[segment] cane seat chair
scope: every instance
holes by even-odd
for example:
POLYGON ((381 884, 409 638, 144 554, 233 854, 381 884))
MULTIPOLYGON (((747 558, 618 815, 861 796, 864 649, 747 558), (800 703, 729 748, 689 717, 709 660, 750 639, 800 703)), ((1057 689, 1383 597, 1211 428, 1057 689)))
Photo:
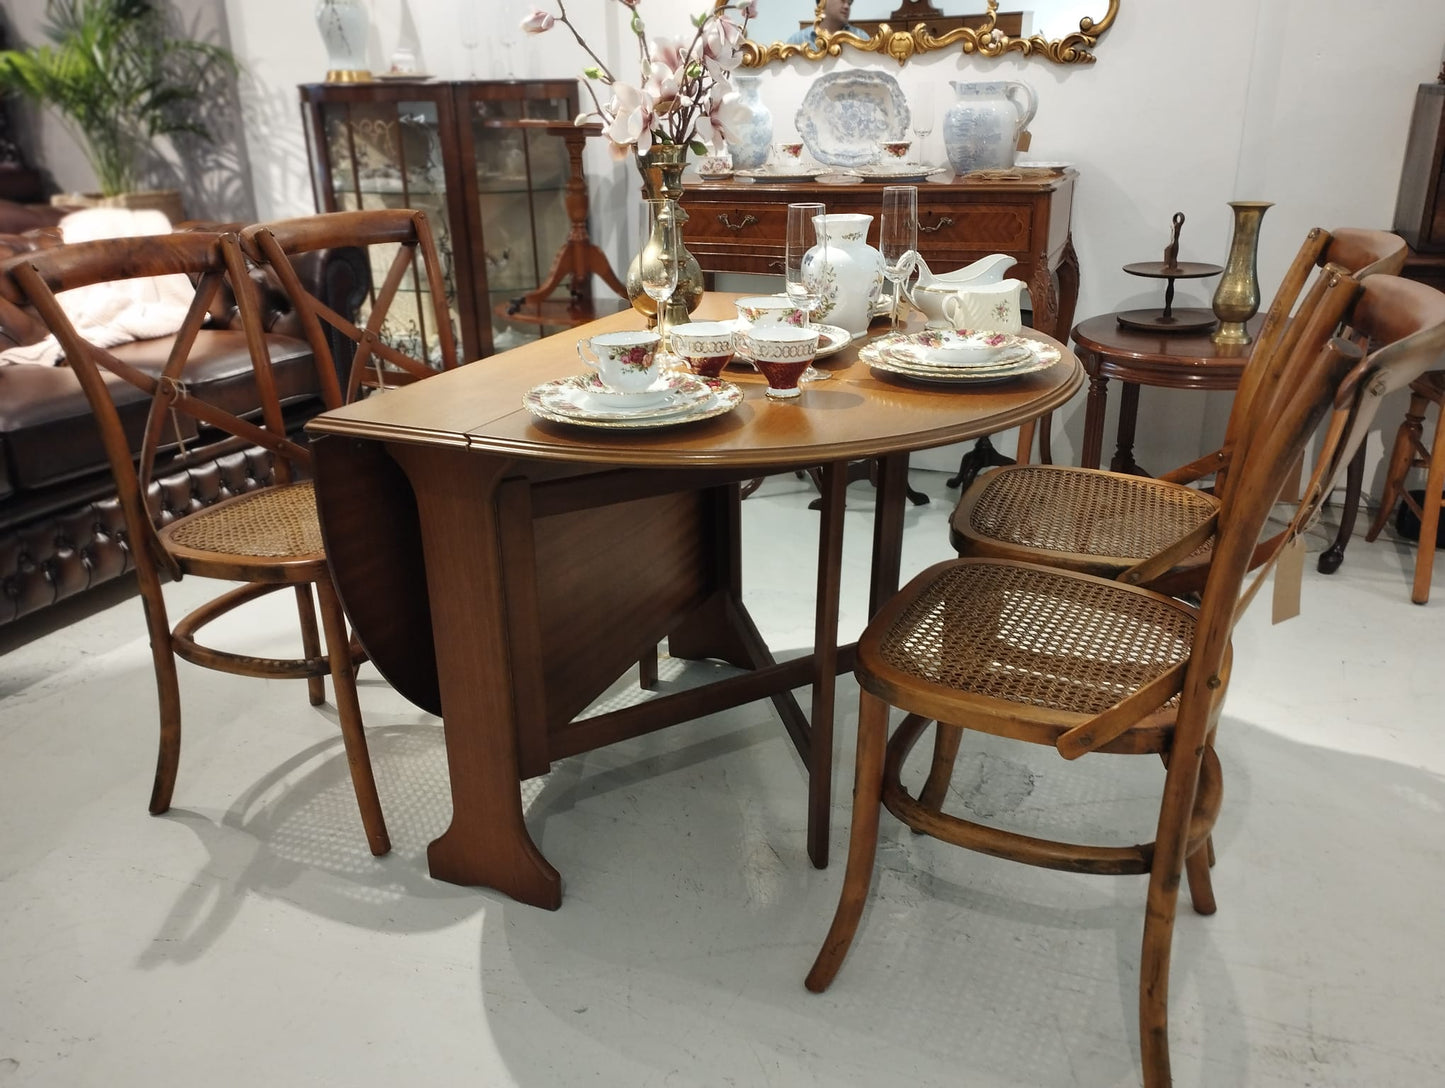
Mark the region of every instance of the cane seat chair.
MULTIPOLYGON (((857 645, 856 675, 862 688, 852 823, 845 879, 833 922, 806 982, 816 993, 831 984, 856 933, 867 897, 878 843, 880 805, 917 832, 995 856, 1070 872, 1149 875, 1140 982, 1141 1038, 1145 1088, 1168 1086, 1167 984, 1178 885, 1185 872, 1196 912, 1212 914, 1210 833, 1221 804, 1223 778, 1213 743, 1230 673, 1232 628, 1260 583, 1243 588, 1262 530, 1307 441, 1330 412, 1322 462, 1340 470, 1342 437, 1352 431, 1362 397, 1389 373, 1413 377, 1432 364, 1445 340, 1445 294, 1387 275, 1363 281, 1327 270, 1325 289, 1297 320, 1301 325, 1273 408, 1255 412, 1241 433, 1231 464, 1232 483, 1223 498, 1213 559, 1198 607, 1171 596, 1081 572, 993 558, 958 558, 925 570, 874 615, 857 645), (1136 846, 1100 846, 1051 841, 975 822, 943 810, 953 755, 964 729, 1055 747, 1067 759, 1094 752, 1156 755, 1166 765, 1154 842, 1136 846), (902 783, 902 769, 920 735, 933 723, 951 738, 916 797, 902 783), (1371 355, 1332 333, 1358 293, 1353 318, 1381 346, 1371 355), (889 707, 906 714, 889 740, 889 707)), ((1333 482, 1317 473, 1288 535, 1293 544, 1333 482)))
POLYGON ((1345 227, 1333 233, 1312 229, 1285 276, 1269 310, 1236 393, 1222 448, 1157 479, 1100 470, 1047 465, 1014 465, 980 476, 963 495, 950 521, 950 540, 961 555, 993 556, 1039 563, 1114 577, 1130 571, 1126 579, 1181 593, 1198 590, 1212 550, 1212 529, 1239 432, 1258 397, 1268 400, 1277 392, 1278 368, 1287 358, 1297 327, 1289 318, 1314 267, 1332 264, 1360 279, 1375 273, 1398 273, 1407 252, 1400 237, 1386 232, 1345 227), (1179 545, 1166 569, 1129 570, 1171 544, 1179 545), (1213 493, 1189 486, 1213 475, 1213 493))
POLYGON ((253 225, 240 232, 240 245, 248 258, 270 270, 290 299, 313 352, 332 357, 341 389, 327 389, 328 405, 352 402, 362 391, 404 385, 457 366, 456 337, 442 287, 447 282, 429 222, 423 212, 409 209, 382 209, 318 214, 253 225), (362 304, 365 324, 358 326, 314 294, 295 267, 296 260, 306 254, 339 247, 361 247, 372 272, 362 304))

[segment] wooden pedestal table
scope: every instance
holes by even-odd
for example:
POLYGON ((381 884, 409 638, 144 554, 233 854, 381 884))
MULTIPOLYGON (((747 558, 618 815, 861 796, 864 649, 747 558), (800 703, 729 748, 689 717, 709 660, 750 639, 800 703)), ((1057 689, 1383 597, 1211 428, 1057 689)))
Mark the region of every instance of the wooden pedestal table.
MULTIPOLYGON (((1081 322, 1071 333, 1081 362, 1089 377, 1081 466, 1100 468, 1108 380, 1112 378, 1125 382, 1121 399, 1115 452, 1109 466, 1112 471, 1148 475, 1136 462, 1133 453, 1140 385, 1177 389, 1206 390, 1235 390, 1253 345, 1215 346, 1208 332, 1180 334, 1147 331, 1120 326, 1113 313, 1081 322)), ((1252 337, 1257 334, 1264 316, 1258 314, 1248 325, 1252 337)))
MULTIPOLYGON (((429 870, 441 880, 490 886, 532 905, 558 907, 561 879, 533 842, 523 820, 518 781, 547 772, 552 761, 761 698, 771 698, 808 770, 808 851, 816 866, 827 864, 835 675, 851 669, 854 647, 837 645, 844 478, 848 461, 876 457, 882 462, 874 526, 870 602, 876 607, 898 587, 907 453, 1021 425, 1065 403, 1082 386, 1083 374, 1071 352, 1048 370, 970 392, 895 385, 857 361, 854 347, 822 361, 834 380, 806 386, 798 403, 768 401, 756 373, 728 370, 745 394, 739 408, 714 419, 661 430, 601 430, 539 422, 520 405, 529 387, 578 372, 576 338, 640 325, 641 316, 628 311, 323 415, 312 422, 320 514, 335 579, 356 632, 380 672, 414 703, 443 717, 453 809, 452 825, 428 849, 429 870), (757 475, 823 465, 814 648, 804 657, 777 663, 748 614, 742 595, 739 483, 757 475), (663 638, 676 658, 723 660, 746 670, 722 681, 580 720, 577 715, 663 638), (804 715, 790 692, 811 684, 811 715, 804 715)), ((708 294, 697 316, 714 320, 732 315, 734 295, 708 294)))

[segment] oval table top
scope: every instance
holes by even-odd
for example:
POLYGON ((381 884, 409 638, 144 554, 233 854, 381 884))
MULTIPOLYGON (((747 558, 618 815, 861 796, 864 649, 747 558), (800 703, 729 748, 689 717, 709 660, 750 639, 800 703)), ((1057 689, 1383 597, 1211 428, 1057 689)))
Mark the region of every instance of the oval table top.
MULTIPOLYGON (((831 380, 805 383, 796 401, 771 401, 764 396, 766 381, 752 370, 729 366, 722 375, 743 389, 743 402, 731 412, 712 419, 652 430, 609 430, 554 423, 535 418, 522 405, 523 394, 540 383, 587 371, 574 348, 576 341, 601 332, 642 327, 643 317, 630 309, 322 415, 307 425, 311 431, 391 442, 457 446, 514 459, 672 468, 794 468, 941 446, 1008 429, 1062 406, 1083 386, 1083 371, 1074 354, 1052 338, 1028 329, 1025 334, 1061 349, 1061 361, 1045 370, 1006 381, 956 389, 916 384, 878 372, 857 360, 859 340, 815 364, 833 375, 831 380)), ((735 293, 708 292, 694 318, 708 320, 733 318, 735 293)))

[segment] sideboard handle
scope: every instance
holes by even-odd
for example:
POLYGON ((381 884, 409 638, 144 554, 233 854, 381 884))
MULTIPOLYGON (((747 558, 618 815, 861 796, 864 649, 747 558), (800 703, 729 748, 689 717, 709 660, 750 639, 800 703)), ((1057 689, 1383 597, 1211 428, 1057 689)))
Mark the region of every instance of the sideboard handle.
POLYGON ((745 213, 739 223, 735 224, 730 221, 727 213, 720 213, 717 217, 718 221, 725 227, 734 232, 740 232, 749 226, 757 223, 758 219, 751 214, 745 213))
POLYGON ((918 229, 926 233, 934 233, 946 227, 953 226, 954 220, 950 216, 941 216, 936 224, 929 226, 925 225, 920 222, 918 225, 918 229))

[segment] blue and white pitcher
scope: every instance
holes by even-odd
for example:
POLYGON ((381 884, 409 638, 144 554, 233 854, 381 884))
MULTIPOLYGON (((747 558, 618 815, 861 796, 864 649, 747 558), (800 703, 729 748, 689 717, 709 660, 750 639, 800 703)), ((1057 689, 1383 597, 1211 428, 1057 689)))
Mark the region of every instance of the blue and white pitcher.
POLYGON ((1007 169, 1014 165, 1019 136, 1033 118, 1037 108, 1037 98, 1031 87, 1015 80, 976 83, 952 82, 958 100, 944 114, 942 132, 948 159, 955 173, 960 175, 977 169, 1007 169))

